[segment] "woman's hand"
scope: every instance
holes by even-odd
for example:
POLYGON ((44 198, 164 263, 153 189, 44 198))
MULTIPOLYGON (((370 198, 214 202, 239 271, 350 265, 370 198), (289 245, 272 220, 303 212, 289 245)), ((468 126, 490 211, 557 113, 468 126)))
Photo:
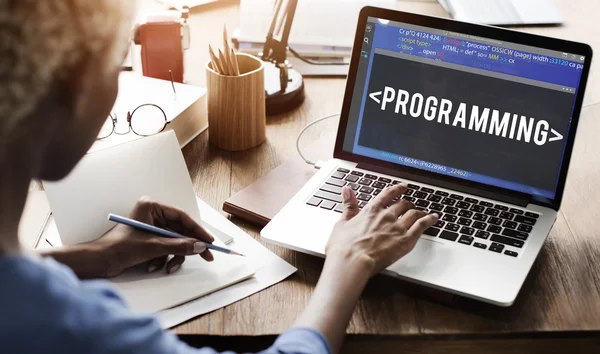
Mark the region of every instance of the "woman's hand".
POLYGON ((415 210, 413 204, 403 199, 397 199, 408 190, 406 184, 397 184, 384 190, 360 211, 354 191, 347 187, 341 188, 345 207, 341 218, 334 228, 326 248, 327 259, 345 264, 356 264, 365 269, 370 277, 381 271, 411 251, 424 231, 437 222, 437 215, 433 214, 429 215, 422 211, 415 210))
POLYGON ((191 217, 181 210, 152 201, 146 197, 142 197, 130 213, 128 217, 142 222, 171 230, 188 237, 184 239, 166 238, 158 236, 123 225, 119 224, 95 241, 50 251, 47 255, 68 266, 81 278, 115 277, 130 267, 145 263, 149 272, 157 271, 166 267, 166 272, 170 274, 178 270, 185 260, 185 256, 199 255, 208 262, 213 261, 213 256, 202 241, 212 243, 214 239, 210 232, 195 222, 191 217), (174 256, 168 261, 170 255, 174 256))

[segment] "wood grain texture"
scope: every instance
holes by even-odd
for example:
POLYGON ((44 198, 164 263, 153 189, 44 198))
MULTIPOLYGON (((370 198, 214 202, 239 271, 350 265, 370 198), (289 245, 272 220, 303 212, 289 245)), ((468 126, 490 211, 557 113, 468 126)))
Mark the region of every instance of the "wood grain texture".
MULTIPOLYGON (((600 244, 596 225, 600 217, 600 193, 597 188, 600 183, 600 140, 596 136, 600 130, 600 84, 594 67, 590 79, 561 212, 514 305, 509 308, 500 308, 460 298, 450 306, 443 301, 411 290, 409 284, 377 276, 368 285, 355 311, 348 329, 352 335, 343 352, 378 352, 437 353, 474 352, 497 353, 518 350, 523 353, 538 353, 591 352, 600 345, 597 339, 600 334, 600 244), (593 338, 578 340, 563 339, 573 336, 593 338), (503 337, 514 338, 509 340, 496 340, 503 337)), ((307 78, 306 83, 306 100, 303 105, 291 112, 267 118, 267 142, 246 151, 230 152, 221 150, 208 143, 208 134, 204 133, 189 144, 183 151, 197 194, 217 210, 230 195, 246 187, 295 154, 295 141, 297 134, 304 125, 320 117, 340 111, 346 80, 335 78, 307 78)), ((179 334, 224 335, 225 343, 244 343, 243 338, 230 336, 277 335, 289 327, 305 307, 320 273, 323 260, 270 245, 265 246, 300 270, 285 281, 232 305, 179 326, 174 331, 179 334)), ((192 11, 190 22, 192 30, 192 48, 188 54, 198 66, 188 66, 186 75, 192 84, 205 85, 204 64, 208 61, 207 44, 218 46, 222 40, 220 29, 224 22, 230 29, 237 28, 239 11, 237 1, 224 1, 192 11)), ((600 2, 592 0, 556 0, 567 21, 563 27, 525 27, 524 31, 586 42, 600 49, 600 28, 597 24, 600 2)), ((319 139, 334 139, 337 121, 333 119, 317 125, 306 133, 302 146, 307 146, 319 139)), ((399 1, 397 7, 402 10, 442 16, 447 16, 437 3, 399 1)), ((260 230, 234 218, 235 223, 257 239, 260 230)))
POLYGON ((262 61, 248 54, 238 53, 236 57, 241 74, 237 76, 233 75, 233 64, 229 63, 232 75, 222 75, 214 71, 210 62, 206 65, 207 85, 207 100, 209 128, 209 140, 216 146, 227 151, 238 151, 248 149, 264 143, 266 136, 266 121, 264 81, 264 69, 262 61))

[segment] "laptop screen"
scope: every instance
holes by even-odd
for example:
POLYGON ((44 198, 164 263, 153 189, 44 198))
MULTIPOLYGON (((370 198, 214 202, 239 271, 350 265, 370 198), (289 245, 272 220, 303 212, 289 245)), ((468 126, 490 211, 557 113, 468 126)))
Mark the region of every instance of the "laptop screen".
POLYGON ((550 199, 555 197, 560 170, 585 57, 572 53, 565 53, 437 29, 369 17, 365 29, 352 99, 342 149, 355 154, 550 199))

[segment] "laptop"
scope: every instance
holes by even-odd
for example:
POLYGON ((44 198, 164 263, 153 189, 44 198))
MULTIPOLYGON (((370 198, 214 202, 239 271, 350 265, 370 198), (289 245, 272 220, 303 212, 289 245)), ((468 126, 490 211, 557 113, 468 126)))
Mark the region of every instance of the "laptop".
POLYGON ((593 52, 588 45, 497 28, 369 7, 360 12, 333 158, 322 164, 317 172, 260 233, 265 241, 312 255, 323 256, 329 234, 342 212, 341 187, 348 186, 354 190, 362 208, 387 187, 404 181, 410 189, 401 197, 410 201, 419 209, 440 214, 440 220, 422 236, 413 251, 387 268, 384 273, 398 278, 500 306, 511 306, 556 219, 561 202, 593 52))

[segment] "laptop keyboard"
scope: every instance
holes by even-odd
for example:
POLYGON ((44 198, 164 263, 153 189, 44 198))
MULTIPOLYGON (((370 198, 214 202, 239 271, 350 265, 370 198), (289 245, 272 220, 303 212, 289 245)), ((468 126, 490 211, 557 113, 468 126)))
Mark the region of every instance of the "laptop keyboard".
MULTIPOLYGON (((439 215, 439 221, 423 233, 430 236, 492 252, 501 253, 508 256, 517 257, 520 249, 522 249, 540 215, 523 209, 510 207, 429 187, 409 183, 407 192, 401 198, 412 202, 416 209, 439 215)), ((361 209, 371 201, 386 187, 400 183, 402 181, 355 170, 337 168, 305 204, 311 206, 342 213, 343 205, 341 190, 342 186, 349 186, 356 194, 361 209)))

